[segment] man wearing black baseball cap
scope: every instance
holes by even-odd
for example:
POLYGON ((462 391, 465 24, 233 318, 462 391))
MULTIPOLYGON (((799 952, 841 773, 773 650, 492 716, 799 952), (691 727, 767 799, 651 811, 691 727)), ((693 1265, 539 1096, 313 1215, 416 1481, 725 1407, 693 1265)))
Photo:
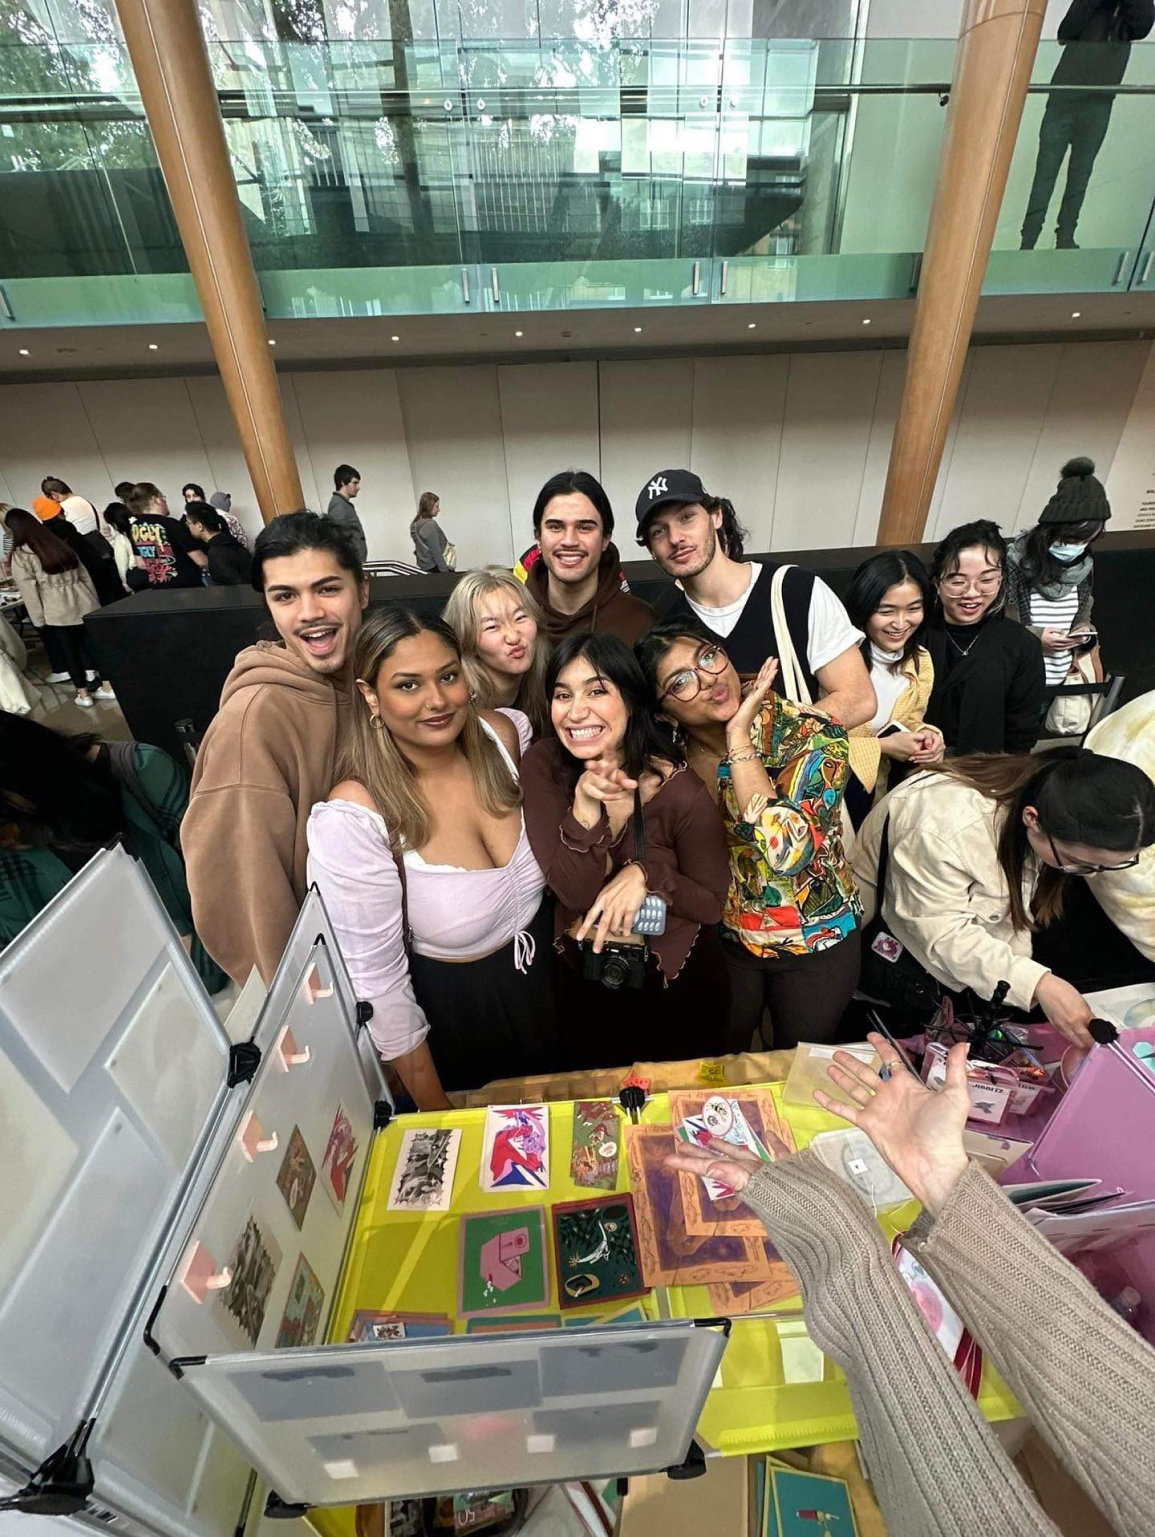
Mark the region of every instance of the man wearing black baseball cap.
MULTIPOLYGON (((716 637, 741 675, 754 676, 769 656, 780 656, 772 603, 774 563, 743 560, 744 534, 730 501, 708 494, 698 476, 685 468, 659 471, 644 484, 636 500, 637 539, 680 587, 660 617, 662 622, 694 618, 716 637)), ((877 706, 874 691, 860 649, 864 637, 851 623, 841 601, 817 575, 800 567, 786 567, 780 595, 786 625, 812 700, 847 729, 871 719, 877 706)), ((783 693, 781 678, 774 686, 783 693)))

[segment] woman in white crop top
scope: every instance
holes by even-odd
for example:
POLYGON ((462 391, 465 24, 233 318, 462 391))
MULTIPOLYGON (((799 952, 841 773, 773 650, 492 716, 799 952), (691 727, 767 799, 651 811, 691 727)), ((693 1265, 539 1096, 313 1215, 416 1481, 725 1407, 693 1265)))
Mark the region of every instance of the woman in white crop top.
POLYGON ((445 1108, 447 1090, 469 1089, 498 1078, 546 1072, 558 1065, 555 1048, 552 917, 543 901, 544 879, 530 848, 521 812, 520 751, 529 742, 529 723, 517 710, 479 712, 471 705, 456 638, 447 626, 392 607, 369 616, 355 641, 352 665, 364 706, 356 709, 340 780, 327 802, 314 806, 308 824, 308 879, 320 889, 358 997, 373 1005, 369 1029, 382 1058, 392 1063, 419 1109, 445 1108), (407 947, 403 911, 407 905, 410 940, 407 947))

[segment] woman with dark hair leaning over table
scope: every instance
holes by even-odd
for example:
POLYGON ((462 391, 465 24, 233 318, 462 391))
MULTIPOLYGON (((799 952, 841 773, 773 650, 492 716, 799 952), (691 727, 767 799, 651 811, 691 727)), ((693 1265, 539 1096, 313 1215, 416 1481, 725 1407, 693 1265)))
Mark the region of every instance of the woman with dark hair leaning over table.
MULTIPOLYGON (((859 1127, 924 1208, 903 1242, 941 1287, 1013 1391, 1028 1418, 1121 1537, 1149 1537, 1155 1529, 1155 1352, 965 1155, 962 1134, 969 1108, 964 1043, 951 1049, 944 1088, 931 1092, 902 1065, 889 1041, 873 1033, 869 1039, 883 1061, 886 1079, 847 1053, 836 1052, 828 1074, 854 1104, 815 1092, 821 1106, 859 1127)), ((810 1338, 845 1371, 865 1457, 890 1537, 967 1537, 984 1532, 1006 1537, 1054 1537, 1058 1530, 1036 1503, 933 1335, 896 1266, 869 1206, 808 1149, 792 1155, 780 1144, 770 1165, 718 1141, 673 1155, 670 1166, 725 1180, 757 1214, 799 1280, 810 1338)))

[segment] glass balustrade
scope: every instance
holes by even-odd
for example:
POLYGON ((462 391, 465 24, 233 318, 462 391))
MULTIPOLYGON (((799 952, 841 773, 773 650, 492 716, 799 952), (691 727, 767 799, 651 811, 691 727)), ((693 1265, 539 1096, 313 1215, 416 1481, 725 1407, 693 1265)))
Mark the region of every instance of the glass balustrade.
MULTIPOLYGON (((241 23, 248 10, 215 2, 205 12, 211 60, 244 219, 270 317, 492 312, 910 297, 915 290, 941 145, 955 47, 952 39, 715 39, 602 36, 595 6, 580 15, 579 36, 493 39, 478 25, 449 31, 436 9, 406 8, 413 35, 403 43, 364 36, 371 14, 360 8, 361 36, 326 37, 322 0, 293 0, 289 37, 241 23)), ((193 320, 200 312, 126 52, 108 8, 51 0, 27 1, 0 22, 0 326, 193 320)), ((1123 71, 1111 45, 1082 45, 1078 63, 1055 43, 1041 45, 983 292, 991 294, 1155 288, 1155 42, 1133 45, 1123 71)))

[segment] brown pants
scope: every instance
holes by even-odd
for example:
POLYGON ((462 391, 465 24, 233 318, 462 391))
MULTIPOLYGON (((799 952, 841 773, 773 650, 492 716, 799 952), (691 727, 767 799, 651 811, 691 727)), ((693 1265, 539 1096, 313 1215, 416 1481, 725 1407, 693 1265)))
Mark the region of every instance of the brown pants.
POLYGON ((757 1033, 767 1049, 790 1049, 803 1041, 829 1043, 837 1039, 839 1024, 857 985, 860 965, 860 934, 858 930, 832 947, 802 956, 787 955, 768 960, 760 959, 735 940, 725 938, 722 943, 730 976, 732 994, 730 1051, 749 1051, 752 1037, 757 1033), (769 1015, 769 1040, 763 1025, 763 1010, 769 1015))

